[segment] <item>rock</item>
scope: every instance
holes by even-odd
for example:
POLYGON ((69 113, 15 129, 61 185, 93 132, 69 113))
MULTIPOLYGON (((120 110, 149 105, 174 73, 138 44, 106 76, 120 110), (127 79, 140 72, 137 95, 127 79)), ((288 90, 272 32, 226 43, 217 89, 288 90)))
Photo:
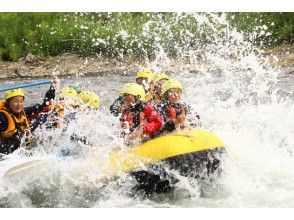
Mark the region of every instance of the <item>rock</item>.
POLYGON ((22 77, 22 74, 21 74, 19 69, 17 68, 16 67, 13 71, 14 74, 19 77, 22 77))
POLYGON ((35 62, 39 60, 37 57, 30 53, 29 52, 25 58, 25 62, 27 63, 31 63, 35 62))

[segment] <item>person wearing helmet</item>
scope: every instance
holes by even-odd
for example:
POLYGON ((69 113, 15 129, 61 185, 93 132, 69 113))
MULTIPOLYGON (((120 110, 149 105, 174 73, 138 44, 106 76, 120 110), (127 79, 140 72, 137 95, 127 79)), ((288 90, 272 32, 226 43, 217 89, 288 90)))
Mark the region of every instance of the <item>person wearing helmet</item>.
POLYGON ((152 82, 152 94, 151 105, 157 109, 158 108, 161 106, 161 90, 163 83, 169 79, 169 77, 168 75, 164 73, 161 73, 159 74, 154 75, 152 82))
POLYGON ((169 80, 168 80, 162 85, 161 94, 163 101, 162 109, 163 109, 164 120, 165 122, 163 128, 163 132, 171 132, 179 128, 182 129, 186 127, 186 116, 188 112, 188 107, 187 109, 186 105, 181 103, 181 96, 183 92, 183 87, 181 83, 177 80, 173 79, 169 80))
MULTIPOLYGON (((154 73, 147 69, 143 69, 143 70, 138 71, 136 77, 136 83, 139 85, 143 86, 143 87, 145 91, 145 97, 144 97, 146 101, 150 101, 152 96, 151 93, 151 84, 154 73)), ((110 113, 114 115, 116 118, 123 110, 123 97, 119 96, 110 107, 110 113)))
POLYGON ((78 94, 78 92, 75 87, 70 86, 66 86, 64 87, 60 90, 59 99, 72 98, 76 98, 78 94))
POLYGON ((100 106, 100 97, 95 93, 91 91, 81 91, 83 92, 79 93, 79 97, 82 101, 83 103, 87 108, 97 110, 100 106))
MULTIPOLYGON (((88 112, 87 110, 97 110, 100 106, 100 97, 92 91, 87 91, 77 90, 76 87, 70 86, 64 86, 60 91, 58 100, 55 102, 51 112, 44 127, 48 130, 54 130, 58 129, 61 131, 59 139, 65 139, 66 144, 69 140, 74 143, 70 147, 66 146, 61 146, 61 149, 57 152, 57 156, 61 157, 70 156, 76 155, 80 153, 80 148, 81 144, 88 145, 92 145, 89 141, 87 136, 82 135, 74 130, 68 129, 75 125, 79 117, 88 112)), ((52 135, 56 135, 55 131, 52 135)))
POLYGON ((119 96, 110 107, 110 113, 112 114, 116 117, 123 112, 123 97, 121 96, 119 96))
POLYGON ((162 125, 162 121, 161 117, 158 112, 154 110, 150 104, 144 100, 145 94, 144 88, 142 86, 135 83, 127 83, 121 88, 120 94, 123 98, 123 104, 125 107, 123 111, 120 120, 122 129, 121 135, 126 138, 126 142, 129 143, 138 138, 141 138, 141 140, 147 140, 153 137, 160 129, 162 125))
POLYGON ((82 110, 88 109, 97 110, 100 106, 100 98, 98 95, 91 91, 80 91, 82 90, 77 91, 75 87, 67 86, 61 89, 59 96, 59 101, 55 103, 55 105, 52 112, 53 112, 54 117, 55 118, 50 121, 54 122, 52 127, 52 124, 51 127, 55 128, 59 128, 63 127, 65 129, 69 122, 75 120, 76 118, 77 113, 82 110))
POLYGON ((13 152, 21 146, 21 141, 24 136, 25 144, 28 145, 32 136, 31 134, 36 126, 33 121, 35 118, 41 117, 41 113, 49 112, 49 106, 51 102, 55 97, 55 90, 59 80, 57 77, 54 77, 51 84, 50 89, 46 92, 44 100, 42 104, 36 104, 32 106, 25 107, 25 92, 21 89, 17 89, 6 91, 4 96, 4 100, 0 100, 0 153, 5 154, 9 154, 13 152))
MULTIPOLYGON (((98 110, 101 104, 101 102, 100 98, 95 92, 86 90, 84 91, 80 91, 78 94, 78 96, 80 104, 78 109, 80 110, 82 114, 89 113, 88 110, 92 111, 93 110, 98 110)), ((90 143, 87 136, 78 134, 74 132, 71 136, 70 139, 71 141, 79 143, 82 143, 86 145, 92 145, 94 144, 90 143)), ((65 152, 68 152, 69 155, 69 152, 72 156, 72 151, 65 149, 65 152)), ((75 120, 76 118, 76 113, 74 119, 75 120)), ((73 119, 73 117, 70 118, 73 119)), ((67 125, 69 122, 68 120, 68 122, 67 125)))
POLYGON ((138 71, 136 75, 136 83, 143 86, 146 93, 149 91, 150 91, 150 86, 152 82, 152 79, 154 75, 154 73, 148 69, 145 69, 138 71))
POLYGON ((75 119, 76 112, 79 110, 80 104, 80 99, 78 95, 78 92, 76 88, 71 86, 65 86, 63 87, 62 87, 59 94, 58 95, 58 100, 51 104, 51 109, 50 113, 45 116, 47 116, 46 120, 44 120, 42 124, 44 124, 45 128, 49 129, 62 128, 60 127, 66 128, 62 125, 67 125, 70 121, 75 119))

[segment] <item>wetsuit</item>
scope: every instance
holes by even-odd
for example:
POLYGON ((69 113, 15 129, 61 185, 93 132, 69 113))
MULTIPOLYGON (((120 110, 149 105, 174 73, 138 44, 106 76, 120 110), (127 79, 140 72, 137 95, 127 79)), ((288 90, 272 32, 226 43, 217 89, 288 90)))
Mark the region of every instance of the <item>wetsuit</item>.
POLYGON ((110 111, 112 115, 113 114, 116 118, 121 112, 122 114, 121 109, 121 108, 123 104, 123 97, 121 96, 118 97, 110 107, 110 111))

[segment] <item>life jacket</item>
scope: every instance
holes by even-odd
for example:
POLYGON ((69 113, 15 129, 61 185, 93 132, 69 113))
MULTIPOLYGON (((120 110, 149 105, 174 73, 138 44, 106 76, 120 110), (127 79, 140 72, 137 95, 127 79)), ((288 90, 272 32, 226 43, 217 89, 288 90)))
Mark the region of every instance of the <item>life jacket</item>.
POLYGON ((140 105, 136 105, 133 107, 132 107, 124 112, 123 113, 120 119, 121 123, 121 127, 127 130, 129 130, 129 132, 133 132, 137 126, 138 127, 144 120, 144 111, 143 113, 144 106, 141 105, 141 102, 140 105))
MULTIPOLYGON (((66 103, 54 102, 56 103, 51 103, 50 107, 51 113, 50 111, 50 116, 48 120, 48 128, 62 128, 64 124, 64 119, 70 120, 74 119, 71 117, 73 117, 71 113, 74 113, 75 116, 75 112, 68 112, 68 108, 76 109, 75 108, 79 105, 77 105, 74 103, 66 103), (67 117, 70 116, 69 118, 67 117)), ((80 111, 82 111, 81 108, 80 111)))
POLYGON ((8 121, 8 127, 6 131, 0 133, 0 138, 3 139, 7 139, 13 137, 14 135, 28 133, 27 140, 27 142, 30 142, 31 138, 31 134, 29 122, 24 111, 23 111, 17 116, 14 115, 7 109, 5 100, 0 100, 0 112, 3 113, 6 117, 8 121))
POLYGON ((62 126, 62 119, 64 118, 65 114, 65 105, 60 103, 56 103, 50 107, 52 108, 52 109, 55 115, 54 114, 55 126, 57 128, 61 128, 62 126))
MULTIPOLYGON (((122 113, 120 109, 122 108, 120 107, 124 104, 123 99, 123 97, 122 96, 118 96, 120 97, 110 106, 110 110, 111 114, 112 114, 116 117, 121 113, 122 113)), ((150 102, 152 99, 152 92, 146 92, 146 94, 144 98, 144 99, 146 102, 150 102)))
MULTIPOLYGON (((171 103, 167 101, 164 101, 162 104, 162 115, 164 120, 164 124, 162 130, 161 128, 161 133, 170 132, 176 130, 176 120, 178 116, 183 115, 181 114, 187 115, 188 111, 185 105, 180 103, 171 103)), ((186 127, 180 124, 180 128, 183 129, 186 127)))
POLYGON ((135 105, 124 111, 120 119, 122 128, 124 129, 123 135, 129 133, 133 132, 138 126, 142 126, 143 135, 147 137, 150 137, 158 131, 159 131, 162 125, 162 119, 160 115, 151 105, 147 103, 140 102, 135 105))
POLYGON ((166 109, 168 118, 171 120, 175 120, 178 116, 182 114, 186 115, 187 113, 187 111, 184 105, 179 103, 170 103, 172 104, 168 104, 166 109))
POLYGON ((145 97, 145 101, 148 102, 152 99, 152 92, 150 91, 146 93, 145 97))

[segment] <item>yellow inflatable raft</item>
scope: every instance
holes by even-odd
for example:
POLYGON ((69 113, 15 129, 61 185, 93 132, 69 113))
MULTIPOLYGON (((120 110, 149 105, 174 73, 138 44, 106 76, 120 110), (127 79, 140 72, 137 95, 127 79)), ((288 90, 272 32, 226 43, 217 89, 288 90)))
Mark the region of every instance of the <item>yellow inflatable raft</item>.
POLYGON ((109 154, 109 165, 107 173, 111 176, 116 176, 121 172, 127 172, 137 180, 138 184, 135 190, 140 190, 145 192, 145 194, 168 192, 173 189, 172 182, 176 182, 169 174, 175 171, 180 175, 198 178, 205 178, 221 171, 221 164, 222 156, 225 151, 224 144, 221 139, 209 131, 202 129, 193 129, 173 133, 150 140, 136 147, 122 151, 114 151, 109 154), (166 172, 168 169, 169 173, 166 172))
MULTIPOLYGON (((136 147, 118 151, 112 151, 107 155, 99 154, 100 159, 97 158, 97 165, 104 175, 102 179, 111 179, 114 177, 119 177, 121 172, 128 173, 138 181, 137 189, 144 190, 146 194, 158 193, 163 192, 169 192, 172 188, 172 183, 165 170, 174 171, 183 176, 199 177, 208 176, 220 170, 222 155, 224 152, 224 144, 222 140, 208 130, 197 128, 198 129, 185 130, 161 136, 143 143, 136 147), (108 158, 108 162, 102 159, 101 157, 108 158), (98 164, 103 161, 103 164, 98 164)), ((48 164, 41 160, 33 160, 11 168, 4 174, 4 178, 12 179, 18 176, 18 174, 23 174, 32 170, 36 167, 45 166, 48 164)))
POLYGON ((191 130, 186 130, 170 134, 156 138, 142 144, 137 147, 129 149, 125 151, 116 152, 112 152, 109 157, 110 161, 110 173, 115 174, 122 171, 125 172, 132 171, 143 165, 147 165, 161 161, 178 156, 188 154, 206 151, 209 150, 224 148, 224 144, 221 139, 212 133, 206 130, 202 129, 195 129, 191 130))

